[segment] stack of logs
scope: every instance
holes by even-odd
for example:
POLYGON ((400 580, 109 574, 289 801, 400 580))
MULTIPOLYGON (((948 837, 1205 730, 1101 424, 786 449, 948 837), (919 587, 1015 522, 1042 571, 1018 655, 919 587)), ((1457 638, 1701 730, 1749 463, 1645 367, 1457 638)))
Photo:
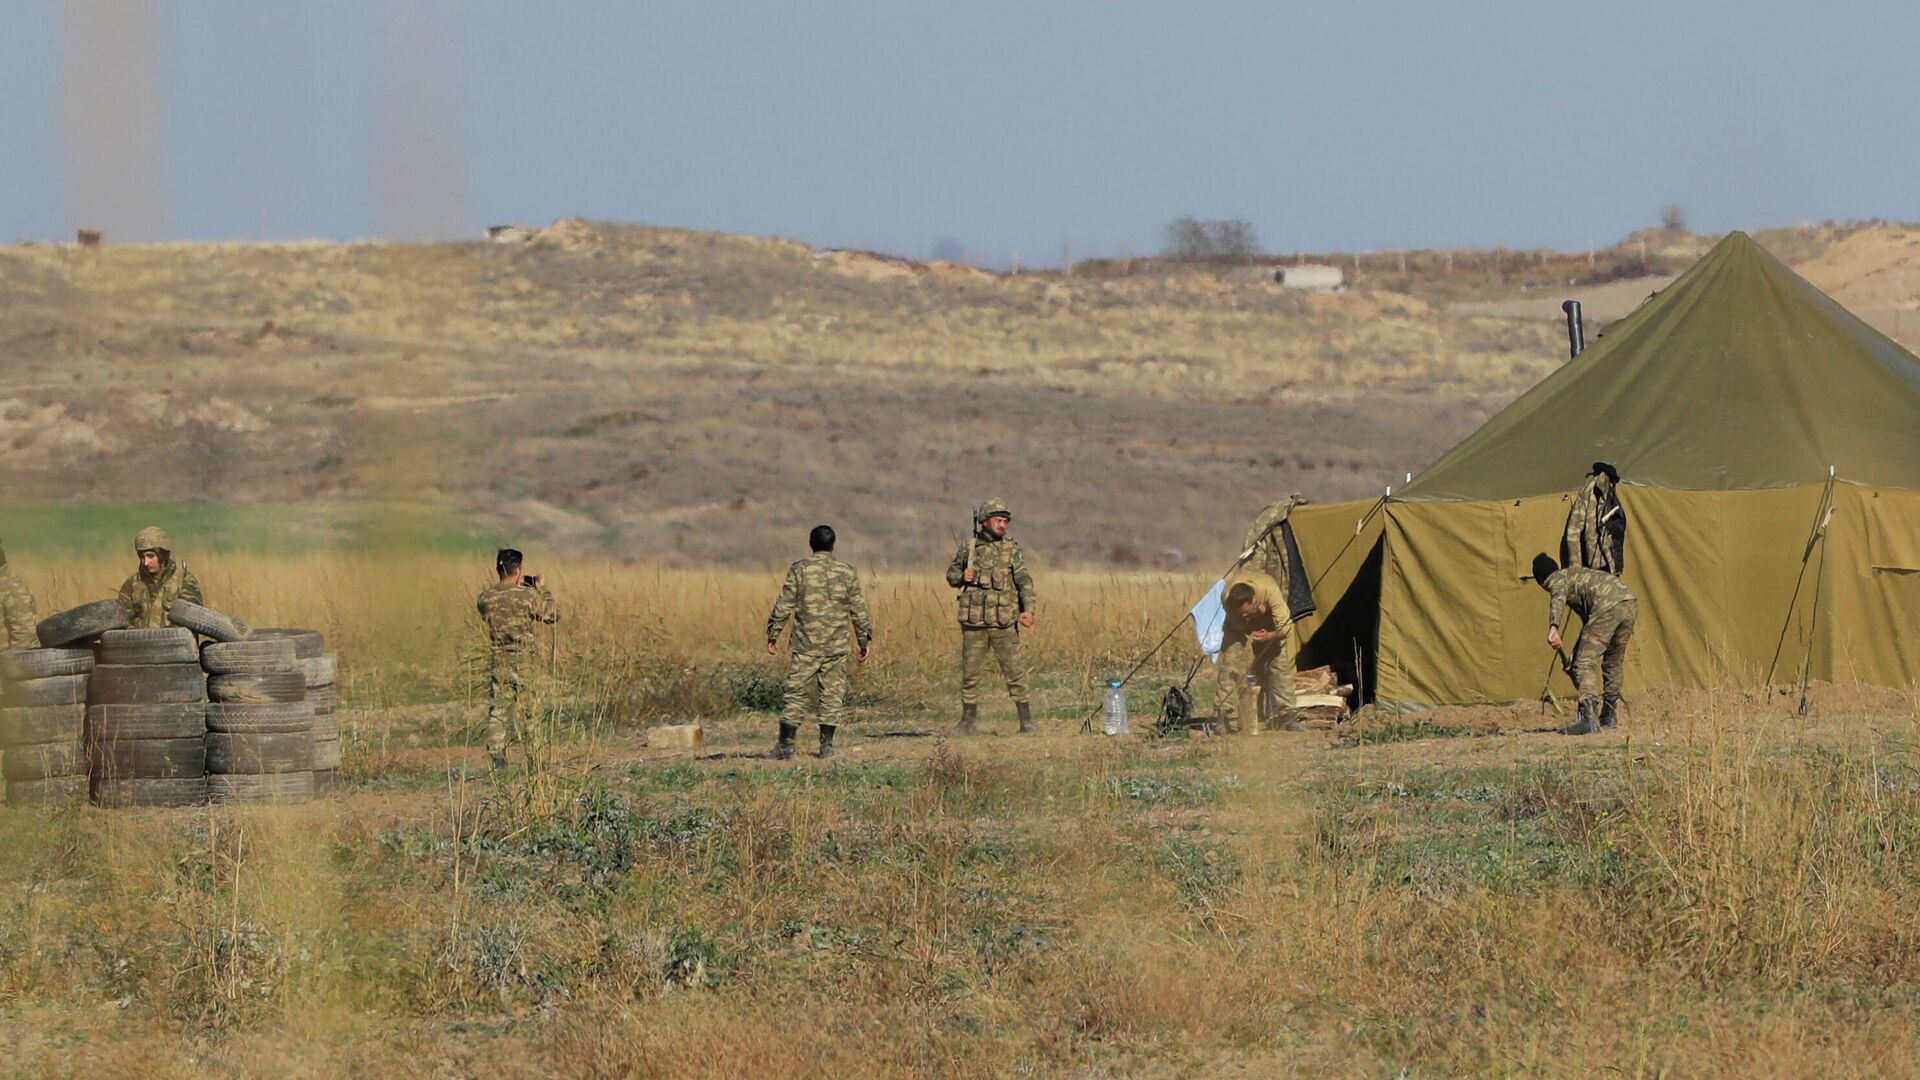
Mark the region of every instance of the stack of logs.
POLYGON ((1296 706, 1301 723, 1306 728, 1324 730, 1350 719, 1352 712, 1353 685, 1339 684, 1332 668, 1327 665, 1295 673, 1296 706))

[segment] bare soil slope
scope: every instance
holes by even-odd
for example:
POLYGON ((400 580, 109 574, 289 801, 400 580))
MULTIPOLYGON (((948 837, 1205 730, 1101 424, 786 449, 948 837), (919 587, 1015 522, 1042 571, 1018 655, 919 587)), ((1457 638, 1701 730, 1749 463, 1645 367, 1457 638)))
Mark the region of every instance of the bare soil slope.
MULTIPOLYGON (((498 539, 696 561, 766 562, 789 556, 806 526, 833 521, 861 561, 912 565, 943 557, 973 503, 990 495, 1010 499, 1033 546, 1053 563, 1181 566, 1221 558, 1252 511, 1289 490, 1329 500, 1369 495, 1419 468, 1560 362, 1560 326, 1525 307, 1448 305, 1537 294, 1586 257, 1464 256, 1366 263, 1346 295, 1309 297, 1281 290, 1261 268, 1094 267, 1083 273, 1005 276, 770 240, 565 220, 524 244, 20 247, 0 250, 0 465, 13 505, 174 501, 319 507, 368 503, 450 507, 498 539)), ((1667 274, 1693 237, 1620 248, 1590 270, 1600 280, 1623 264, 1667 274)), ((1810 253, 1831 245, 1794 237, 1810 253)))

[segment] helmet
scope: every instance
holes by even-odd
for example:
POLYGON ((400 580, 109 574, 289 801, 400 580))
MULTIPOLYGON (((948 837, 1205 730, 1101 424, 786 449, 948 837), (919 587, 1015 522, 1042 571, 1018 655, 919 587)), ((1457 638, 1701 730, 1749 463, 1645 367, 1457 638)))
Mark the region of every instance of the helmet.
POLYGON ((142 529, 135 535, 134 546, 137 553, 151 550, 165 552, 171 552, 171 543, 169 537, 163 529, 156 526, 142 529))
POLYGON ((976 523, 985 522, 989 517, 1004 516, 1010 520, 1012 516, 1011 512, 1004 500, 996 499, 989 499, 978 506, 974 515, 976 523))

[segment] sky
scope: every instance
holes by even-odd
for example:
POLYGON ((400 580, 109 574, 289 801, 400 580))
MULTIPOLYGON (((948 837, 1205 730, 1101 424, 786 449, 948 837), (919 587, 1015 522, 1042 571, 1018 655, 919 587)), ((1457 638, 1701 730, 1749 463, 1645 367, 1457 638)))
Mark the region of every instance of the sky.
POLYGON ((1176 215, 1246 218, 1269 251, 1357 251, 1454 246, 1579 249, 1613 242, 1678 203, 1703 233, 1849 218, 1920 219, 1909 50, 1920 37, 1920 5, 1909 3, 1535 2, 1022 2, 565 3, 506 0, 68 0, 0 0, 0 239, 66 239, 82 224, 105 228, 109 240, 467 239, 496 223, 544 224, 568 216, 768 235, 924 257, 944 241, 984 263, 1057 264, 1064 256, 1151 254, 1176 215))

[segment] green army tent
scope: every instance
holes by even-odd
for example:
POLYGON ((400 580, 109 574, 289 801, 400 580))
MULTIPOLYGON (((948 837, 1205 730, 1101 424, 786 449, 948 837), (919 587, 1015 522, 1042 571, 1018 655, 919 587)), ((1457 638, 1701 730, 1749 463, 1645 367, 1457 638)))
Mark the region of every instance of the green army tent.
POLYGON ((1742 686, 1797 681, 1805 664, 1813 678, 1906 687, 1920 683, 1920 360, 1846 311, 1743 234, 1734 232, 1672 284, 1390 496, 1380 501, 1301 508, 1293 518, 1321 611, 1301 626, 1301 663, 1351 665, 1358 649, 1369 695, 1386 704, 1498 702, 1538 697, 1549 669, 1545 595, 1527 576, 1535 553, 1557 554, 1571 494, 1597 459, 1615 463, 1631 524, 1625 578, 1643 604, 1628 672, 1629 686, 1742 686))

